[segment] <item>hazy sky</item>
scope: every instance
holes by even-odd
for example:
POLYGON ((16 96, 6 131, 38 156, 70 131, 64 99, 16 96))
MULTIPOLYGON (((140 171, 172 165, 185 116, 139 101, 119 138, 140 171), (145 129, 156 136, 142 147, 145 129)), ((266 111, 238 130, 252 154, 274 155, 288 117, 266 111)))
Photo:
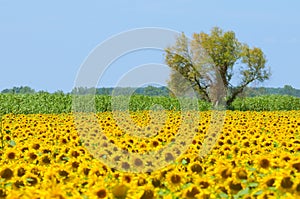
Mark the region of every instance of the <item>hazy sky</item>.
MULTIPOLYGON (((273 0, 224 1, 218 0, 203 1, 195 0, 143 0, 75 1, 68 0, 36 1, 28 0, 24 1, 0 0, 0 65, 1 69, 0 90, 17 86, 29 86, 37 90, 46 90, 50 92, 58 90, 69 91, 73 88, 75 79, 80 67, 91 51, 98 45, 114 35, 134 28, 153 27, 166 28, 186 33, 189 37, 195 32, 209 32, 213 26, 218 26, 225 30, 233 30, 239 40, 253 46, 260 47, 266 55, 273 74, 270 80, 265 82, 261 86, 280 87, 287 84, 300 89, 299 75, 300 71, 299 57, 300 35, 300 1, 296 0, 285 1, 273 0)), ((125 55, 120 58, 110 65, 109 69, 100 80, 99 87, 114 86, 123 75, 132 68, 142 64, 157 63, 163 63, 162 51, 144 50, 125 55)), ((148 71, 144 73, 146 77, 159 76, 163 83, 169 75, 164 70, 160 73, 148 71)), ((135 78, 144 79, 143 75, 135 78)), ((133 87, 136 80, 132 79, 133 87)))

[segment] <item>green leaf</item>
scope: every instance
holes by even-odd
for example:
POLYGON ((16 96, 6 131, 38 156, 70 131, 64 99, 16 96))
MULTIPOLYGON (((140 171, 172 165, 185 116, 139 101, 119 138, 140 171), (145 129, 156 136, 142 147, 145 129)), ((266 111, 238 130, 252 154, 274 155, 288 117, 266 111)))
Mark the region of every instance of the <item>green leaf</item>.
POLYGON ((260 184, 257 182, 251 182, 247 185, 250 187, 256 187, 260 184))
POLYGON ((72 195, 72 193, 70 192, 65 193, 67 194, 67 196, 71 197, 72 195))
POLYGON ((219 196, 222 198, 228 198, 228 195, 226 193, 222 192, 218 194, 220 195, 219 196))
POLYGON ((266 176, 268 174, 261 173, 259 173, 256 175, 262 178, 266 176))
POLYGON ((188 162, 184 159, 182 161, 183 166, 184 164, 185 166, 188 162))
POLYGON ((233 198, 235 199, 239 199, 240 197, 240 196, 236 194, 237 195, 233 195, 233 198))
POLYGON ((12 147, 16 146, 16 142, 14 140, 10 140, 9 143, 9 145, 14 146, 12 147))
POLYGON ((228 154, 227 157, 227 159, 232 159, 233 158, 232 154, 228 154))
POLYGON ((82 195, 80 196, 84 199, 88 199, 89 197, 86 195, 82 195))
POLYGON ((246 189, 241 190, 237 193, 238 194, 236 195, 243 196, 247 194, 249 194, 250 190, 249 187, 244 188, 246 189))
POLYGON ((273 191, 277 191, 277 188, 275 187, 268 187, 268 190, 273 191))
POLYGON ((187 183, 185 184, 180 188, 184 189, 188 188, 191 184, 192 186, 192 183, 187 183))
POLYGON ((26 178, 26 181, 30 182, 35 181, 31 178, 26 178))
POLYGON ((7 183, 3 186, 6 188, 11 187, 13 183, 11 182, 9 183, 7 183))
POLYGON ((262 194, 263 192, 263 190, 260 190, 256 192, 255 191, 254 195, 257 196, 262 194))
POLYGON ((69 159, 70 158, 66 156, 61 159, 66 160, 68 161, 69 159))
POLYGON ((249 167, 248 170, 251 171, 256 171, 256 168, 252 167, 249 167))
POLYGON ((160 189, 157 193, 159 194, 157 195, 164 196, 165 196, 169 194, 171 192, 168 190, 164 189, 160 189))

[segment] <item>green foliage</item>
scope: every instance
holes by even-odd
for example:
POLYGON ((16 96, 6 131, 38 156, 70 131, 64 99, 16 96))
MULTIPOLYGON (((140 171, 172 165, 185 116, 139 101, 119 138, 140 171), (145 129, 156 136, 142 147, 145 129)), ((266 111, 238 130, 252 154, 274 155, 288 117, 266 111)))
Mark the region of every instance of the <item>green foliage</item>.
MULTIPOLYGON (((190 109, 203 111, 212 109, 212 104, 208 103, 204 101, 190 98, 184 98, 180 97, 178 98, 159 96, 146 96, 142 95, 122 96, 96 95, 94 96, 85 96, 79 100, 82 100, 78 106, 83 107, 82 110, 87 110, 83 108, 92 102, 89 100, 95 100, 94 103, 95 106, 93 111, 102 112, 116 110, 128 110, 133 111, 155 109, 158 105, 161 109, 172 110, 190 109), (196 103, 199 107, 194 107, 196 103), (114 106, 112 108, 112 101, 114 106)), ((15 114, 35 114, 40 113, 44 114, 59 113, 68 113, 72 112, 72 107, 73 95, 60 93, 51 94, 47 93, 38 93, 34 94, 26 94, 22 95, 18 94, 0 94, 0 117, 6 114, 12 113, 15 114)), ((300 98, 286 95, 269 95, 267 96, 261 96, 241 98, 238 98, 232 103, 231 110, 252 111, 265 111, 288 110, 300 110, 300 98)))
POLYGON ((196 91, 199 97, 204 100, 216 104, 224 104, 229 107, 235 99, 250 83, 255 81, 262 82, 267 79, 271 75, 269 70, 266 66, 266 59, 264 54, 261 49, 256 47, 252 48, 238 41, 233 31, 229 31, 225 32, 216 26, 212 29, 210 34, 203 33, 195 34, 190 42, 184 34, 179 37, 174 45, 165 49, 166 54, 165 59, 166 63, 172 70, 170 79, 168 83, 169 87, 176 91, 180 92, 187 90, 186 87, 191 87, 196 91), (232 78, 234 74, 239 79, 238 85, 233 85, 232 78), (234 71, 240 71, 235 74, 234 71), (190 86, 186 83, 188 82, 190 86))
POLYGON ((300 90, 292 87, 293 86, 288 85, 284 85, 284 87, 282 88, 263 87, 256 87, 258 88, 249 87, 245 88, 245 92, 243 94, 244 97, 253 97, 261 95, 288 95, 293 96, 300 97, 300 90))
POLYGON ((72 100, 70 95, 62 94, 64 93, 51 94, 43 92, 32 94, 0 94, 0 114, 6 114, 10 113, 17 114, 24 114, 45 113, 64 113, 71 112, 71 106, 72 100))
POLYGON ((237 98, 232 104, 231 108, 235 110, 248 111, 248 110, 255 111, 271 111, 292 110, 300 110, 300 98, 292 96, 284 95, 269 95, 265 96, 260 96, 245 98, 237 98))
POLYGON ((20 87, 14 87, 11 89, 5 89, 1 92, 4 93, 10 93, 19 94, 17 93, 22 94, 30 94, 35 93, 35 90, 31 88, 28 86, 22 86, 20 87))
POLYGON ((180 110, 183 108, 198 109, 202 111, 211 109, 211 105, 208 103, 189 98, 176 98, 160 96, 155 96, 133 95, 129 97, 125 96, 94 95, 96 96, 88 95, 78 96, 76 95, 59 93, 51 94, 43 92, 33 94, 0 94, 0 116, 6 114, 12 113, 15 114, 37 114, 68 113, 72 112, 72 102, 76 97, 80 97, 76 106, 77 110, 102 112, 116 110, 126 110, 128 109, 132 111, 152 109, 155 105, 159 105, 167 110, 180 110), (91 102, 94 104, 93 110, 89 110, 91 102), (198 103, 198 107, 194 107, 195 103, 198 103), (114 107, 111 106, 113 101, 114 107))

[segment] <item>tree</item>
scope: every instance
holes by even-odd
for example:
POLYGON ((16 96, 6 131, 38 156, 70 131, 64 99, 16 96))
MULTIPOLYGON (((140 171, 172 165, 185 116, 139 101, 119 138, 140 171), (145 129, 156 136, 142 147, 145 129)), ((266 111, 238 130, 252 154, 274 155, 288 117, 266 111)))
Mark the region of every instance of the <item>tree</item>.
POLYGON ((0 93, 7 93, 22 94, 30 94, 35 93, 35 90, 31 88, 28 86, 22 86, 18 87, 14 87, 11 89, 5 89, 0 93))
POLYGON ((222 101, 228 108, 236 97, 251 83, 255 81, 262 82, 270 77, 270 70, 266 66, 266 59, 264 54, 261 49, 256 47, 250 48, 249 46, 238 41, 233 31, 229 31, 225 32, 217 27, 212 29, 210 35, 203 32, 199 34, 195 33, 190 42, 183 32, 177 39, 175 45, 169 47, 165 49, 165 60, 167 64, 172 70, 168 85, 171 89, 173 88, 180 93, 191 88, 195 91, 200 98, 208 102, 214 103, 216 105, 222 101), (238 79, 238 83, 233 84, 233 78, 238 79))
POLYGON ((286 95, 294 95, 296 92, 295 93, 296 89, 289 85, 284 85, 283 89, 282 90, 281 94, 286 95))

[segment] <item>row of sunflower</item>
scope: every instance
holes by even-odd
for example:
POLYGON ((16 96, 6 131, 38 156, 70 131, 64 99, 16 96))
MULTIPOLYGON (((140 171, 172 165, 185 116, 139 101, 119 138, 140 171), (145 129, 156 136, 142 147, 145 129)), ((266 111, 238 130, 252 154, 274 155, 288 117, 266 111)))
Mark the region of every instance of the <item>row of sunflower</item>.
POLYGON ((134 198, 149 199, 156 198, 300 198, 300 112, 295 111, 261 112, 248 112, 226 111, 226 116, 221 114, 217 117, 213 117, 213 111, 202 112, 150 111, 126 112, 119 111, 94 114, 81 113, 73 114, 40 114, 24 115, 9 114, 2 117, 2 131, 5 147, 0 152, 0 198, 134 198), (201 154, 207 146, 211 146, 205 155, 201 154), (213 128, 215 122, 221 128, 213 128))

